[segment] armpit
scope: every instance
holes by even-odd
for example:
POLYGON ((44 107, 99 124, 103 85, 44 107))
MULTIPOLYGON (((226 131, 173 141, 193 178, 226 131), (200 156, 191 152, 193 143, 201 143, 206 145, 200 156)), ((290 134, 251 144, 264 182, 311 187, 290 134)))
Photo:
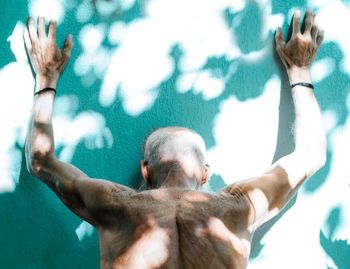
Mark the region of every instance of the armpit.
POLYGON ((255 210, 253 204, 248 195, 247 195, 243 186, 237 183, 236 183, 229 186, 223 190, 221 194, 224 198, 226 204, 226 208, 229 208, 229 213, 232 219, 234 225, 240 230, 247 229, 250 223, 253 223, 255 219, 255 210))

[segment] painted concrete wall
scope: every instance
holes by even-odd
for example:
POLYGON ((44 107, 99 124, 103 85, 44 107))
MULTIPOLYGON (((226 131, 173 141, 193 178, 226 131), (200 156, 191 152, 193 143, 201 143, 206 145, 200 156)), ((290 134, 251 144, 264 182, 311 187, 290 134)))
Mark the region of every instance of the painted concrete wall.
POLYGON ((234 181, 261 173, 275 160, 293 150, 292 135, 293 109, 285 75, 274 52, 273 35, 276 27, 282 24, 286 33, 294 9, 298 7, 304 11, 308 8, 318 12, 318 21, 326 30, 325 40, 312 69, 316 94, 322 108, 329 142, 327 165, 304 185, 285 213, 258 230, 255 237, 249 269, 297 268, 302 269, 317 268, 350 269, 350 170, 348 165, 350 148, 349 86, 350 78, 350 2, 335 0, 299 0, 295 1, 259 0, 255 1, 233 0, 119 0, 106 1, 50 0, 0 0, 0 238, 0 268, 12 269, 83 268, 99 268, 98 238, 95 230, 64 207, 50 190, 26 171, 23 155, 24 137, 31 104, 34 84, 24 50, 21 33, 27 17, 42 15, 59 21, 58 40, 60 44, 68 33, 73 34, 75 45, 71 61, 60 81, 55 107, 54 124, 57 152, 60 159, 75 164, 92 177, 104 178, 138 188, 140 180, 139 165, 144 137, 157 127, 169 125, 180 125, 195 129, 203 136, 207 144, 209 161, 213 170, 212 178, 206 187, 207 192, 216 190, 234 181))

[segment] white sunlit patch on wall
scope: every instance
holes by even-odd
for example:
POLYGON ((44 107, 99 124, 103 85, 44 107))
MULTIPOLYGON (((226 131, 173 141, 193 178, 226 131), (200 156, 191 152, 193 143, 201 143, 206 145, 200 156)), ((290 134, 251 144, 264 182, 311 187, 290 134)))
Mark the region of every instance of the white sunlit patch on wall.
POLYGON ((91 0, 84 0, 80 2, 75 11, 75 15, 78 22, 82 23, 86 23, 87 21, 91 19, 91 18, 94 14, 94 9, 93 4, 91 0))
MULTIPOLYGON (((180 64, 180 68, 182 72, 177 82, 177 89, 180 93, 185 92, 191 89, 196 93, 202 93, 205 101, 219 96, 222 92, 227 81, 239 67, 237 63, 233 59, 239 59, 242 63, 255 62, 269 55, 272 47, 269 42, 263 49, 256 51, 251 51, 244 55, 239 49, 236 44, 234 28, 240 26, 241 20, 241 12, 245 6, 245 2, 233 2, 219 1, 215 7, 209 5, 195 15, 189 14, 188 20, 184 22, 186 26, 179 43, 184 51, 184 55, 181 59, 180 64), (229 61, 233 61, 227 74, 215 74, 210 70, 203 70, 203 66, 211 56, 218 57, 224 57, 229 61), (223 13, 226 8, 230 9, 234 14, 233 23, 234 29, 230 29, 224 20, 223 13), (190 24, 192 28, 188 29, 190 24)), ((281 14, 271 15, 271 1, 258 1, 261 12, 263 26, 262 31, 263 38, 266 39, 269 32, 274 30, 277 26, 282 24, 285 17, 281 14)))
POLYGON ((111 148, 113 144, 113 136, 106 124, 104 117, 99 113, 92 111, 84 111, 77 114, 75 110, 78 108, 78 102, 75 96, 64 96, 56 98, 55 105, 55 113, 53 123, 55 134, 55 142, 56 148, 62 148, 59 157, 60 160, 70 162, 77 146, 81 141, 84 141, 87 148, 92 149, 111 148))
POLYGON ((275 32, 276 28, 284 24, 285 16, 282 14, 272 14, 272 1, 270 0, 257 0, 256 2, 259 6, 260 13, 261 19, 261 35, 263 40, 267 39, 270 32, 275 32))
POLYGON ((105 106, 111 105, 114 101, 116 97, 118 87, 121 91, 120 95, 123 102, 123 106, 126 112, 132 115, 138 115, 152 105, 157 95, 156 89, 162 81, 172 74, 174 67, 173 60, 168 56, 173 43, 168 40, 171 34, 167 30, 159 21, 151 18, 140 19, 126 26, 125 33, 121 43, 112 55, 110 64, 108 68, 101 87, 100 98, 100 103, 105 106))
POLYGON ((105 24, 102 23, 97 25, 87 24, 83 26, 79 33, 78 40, 81 45, 83 51, 78 57, 74 63, 74 73, 81 77, 81 80, 85 87, 91 86, 97 79, 102 79, 108 65, 110 57, 110 50, 101 44, 105 38, 107 30, 105 24))
POLYGON ((329 76, 334 72, 336 65, 336 63, 334 59, 330 57, 326 57, 328 58, 324 58, 313 63, 312 67, 311 68, 311 73, 313 81, 313 83, 317 83, 323 80, 329 76))
POLYGON ((348 29, 346 25, 350 25, 350 10, 342 1, 338 0, 325 0, 323 1, 309 0, 309 7, 317 10, 317 22, 321 28, 325 30, 325 43, 330 42, 334 42, 338 45, 341 50, 343 54, 342 65, 343 71, 350 74, 350 57, 348 52, 350 51, 350 44, 349 39, 347 33, 346 35, 348 29))
MULTIPOLYGON (((330 209, 334 207, 339 207, 341 211, 341 218, 337 225, 335 233, 331 236, 331 240, 339 239, 346 240, 350 239, 349 227, 350 223, 349 222, 350 216, 349 212, 350 204, 350 172, 346 165, 346 160, 349 160, 350 145, 349 141, 350 133, 350 116, 348 116, 344 125, 333 130, 329 138, 329 145, 333 152, 330 164, 331 168, 328 176, 327 185, 325 196, 329 196, 328 200, 332 199, 328 206, 330 209), (336 195, 329 195, 331 194, 338 194, 336 195)), ((326 225, 328 215, 324 215, 324 222, 325 226, 324 232, 327 237, 329 234, 329 228, 328 231, 326 225)))
MULTIPOLYGON (((117 37, 118 45, 112 57, 101 88, 100 101, 102 105, 107 106, 113 103, 119 89, 125 112, 136 116, 152 106, 158 94, 158 88, 161 83, 172 75, 174 71, 174 61, 170 55, 172 48, 177 44, 183 52, 179 65, 182 72, 190 72, 201 68, 210 56, 228 55, 232 58, 237 56, 239 52, 232 39, 232 35, 225 23, 223 16, 224 9, 230 7, 229 1, 178 1, 170 0, 164 1, 155 0, 145 3, 144 17, 138 19, 125 26, 119 25, 123 32, 122 37, 117 37), (178 19, 181 13, 181 20, 178 19)), ((205 91, 204 96, 209 99, 221 94, 224 85, 218 79, 205 72, 195 75, 196 81, 189 82, 188 84, 196 83, 198 92, 205 91), (214 93, 210 93, 203 88, 204 81, 212 85, 214 93)), ((182 92, 189 90, 183 87, 191 79, 191 75, 181 79, 178 85, 182 85, 182 92)), ((235 7, 236 11, 245 7, 243 1, 239 1, 235 7)))
POLYGON ((43 16, 48 20, 54 20, 60 23, 63 21, 64 15, 66 10, 67 2, 69 2, 69 0, 33 0, 28 3, 29 14, 34 17, 43 16))
POLYGON ((0 173, 0 192, 13 191, 18 180, 22 161, 21 150, 16 144, 23 145, 25 137, 25 131, 28 118, 30 114, 34 82, 25 51, 22 35, 24 26, 21 22, 18 22, 8 40, 11 49, 16 58, 16 61, 6 64, 0 71, 0 104, 0 112, 2 116, 0 122, 1 135, 0 146, 0 158, 1 162, 0 173), (20 74, 21 79, 18 78, 20 74))
MULTIPOLYGON (((119 22, 113 24, 108 35, 108 41, 118 46, 113 53, 102 83, 100 94, 100 103, 104 106, 109 106, 116 100, 118 90, 124 109, 128 114, 137 116, 152 106, 158 95, 160 84, 171 76, 174 72, 174 59, 169 55, 176 44, 183 53, 179 59, 178 67, 181 72, 176 83, 176 89, 180 93, 192 90, 196 93, 201 93, 205 100, 216 98, 222 94, 226 82, 227 74, 214 74, 212 70, 205 70, 204 66, 210 57, 225 57, 228 61, 242 57, 246 61, 253 60, 259 56, 264 57, 271 46, 268 46, 262 50, 248 55, 242 55, 236 44, 234 30, 230 28, 225 19, 224 14, 227 9, 236 14, 245 9, 246 1, 229 1, 225 0, 217 1, 152 0, 144 3, 144 16, 126 24, 119 22), (178 19, 181 13, 181 20, 178 19)), ((262 16, 264 37, 278 25, 283 22, 284 16, 280 14, 271 15, 271 1, 259 1, 262 16)), ((239 24, 239 16, 235 16, 236 24, 239 24)), ((76 63, 78 67, 84 63, 82 62, 76 63)))
POLYGON ((209 100, 220 96, 224 89, 226 80, 224 79, 223 74, 216 74, 210 70, 202 70, 204 71, 192 72, 187 72, 182 75, 177 81, 176 87, 179 93, 183 93, 193 89, 194 93, 202 93, 204 99, 209 100))
POLYGON ((100 0, 95 2, 96 9, 99 14, 103 16, 111 16, 114 14, 119 12, 128 10, 134 6, 136 0, 100 0))
POLYGON ((258 175, 264 172, 271 164, 276 144, 278 125, 278 112, 280 89, 280 79, 274 75, 265 85, 263 94, 255 99, 239 102, 234 96, 222 102, 220 111, 216 117, 213 129, 216 145, 208 151, 208 161, 212 165, 213 173, 220 175, 227 184, 249 177, 258 175))

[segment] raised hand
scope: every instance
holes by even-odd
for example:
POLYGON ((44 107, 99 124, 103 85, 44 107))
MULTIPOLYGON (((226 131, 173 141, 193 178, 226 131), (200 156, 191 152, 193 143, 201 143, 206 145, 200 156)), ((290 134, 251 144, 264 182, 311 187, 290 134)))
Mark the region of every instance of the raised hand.
POLYGON ((39 79, 42 83, 44 81, 48 82, 40 84, 48 84, 44 86, 56 86, 56 84, 60 74, 64 69, 70 58, 73 44, 71 34, 66 39, 63 48, 61 49, 57 46, 56 39, 56 22, 50 21, 48 34, 46 34, 44 17, 38 17, 37 30, 34 24, 34 20, 30 17, 28 20, 27 27, 24 32, 24 38, 26 47, 30 60, 32 66, 36 74, 37 84, 39 79))
POLYGON ((294 14, 292 24, 292 35, 289 41, 285 43, 284 37, 281 27, 278 28, 275 37, 276 45, 276 49, 283 63, 288 71, 297 67, 304 69, 308 69, 312 63, 323 40, 324 35, 324 31, 319 29, 315 23, 314 19, 315 15, 311 11, 307 11, 305 17, 305 29, 303 33, 301 33, 300 24, 300 11, 296 11, 294 14))

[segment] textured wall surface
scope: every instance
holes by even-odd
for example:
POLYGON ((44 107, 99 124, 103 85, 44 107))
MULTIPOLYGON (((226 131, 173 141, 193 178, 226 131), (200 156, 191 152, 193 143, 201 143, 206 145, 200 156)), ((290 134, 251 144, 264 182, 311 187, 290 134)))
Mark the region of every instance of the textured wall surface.
POLYGON ((259 229, 255 236, 249 269, 299 268, 304 269, 317 268, 350 269, 350 170, 348 165, 350 148, 350 97, 349 93, 350 71, 350 2, 337 0, 255 0, 94 0, 0 0, 0 265, 0 269, 99 268, 99 245, 96 231, 68 210, 46 186, 28 174, 23 156, 23 148, 27 122, 31 107, 34 82, 23 47, 22 32, 27 17, 42 15, 59 21, 58 40, 60 45, 68 33, 72 33, 75 45, 70 63, 60 80, 55 104, 54 125, 57 154, 61 160, 73 163, 92 177, 108 179, 137 188, 140 182, 139 166, 144 138, 155 128, 170 125, 179 125, 195 129, 204 137, 213 174, 204 190, 215 191, 234 181, 262 173, 272 162, 293 149, 292 135, 293 107, 286 77, 274 52, 273 37, 275 28, 281 24, 286 34, 294 9, 299 8, 303 11, 309 8, 318 13, 318 22, 326 31, 324 43, 312 68, 316 94, 322 108, 329 145, 326 166, 304 184, 285 212, 259 229))

